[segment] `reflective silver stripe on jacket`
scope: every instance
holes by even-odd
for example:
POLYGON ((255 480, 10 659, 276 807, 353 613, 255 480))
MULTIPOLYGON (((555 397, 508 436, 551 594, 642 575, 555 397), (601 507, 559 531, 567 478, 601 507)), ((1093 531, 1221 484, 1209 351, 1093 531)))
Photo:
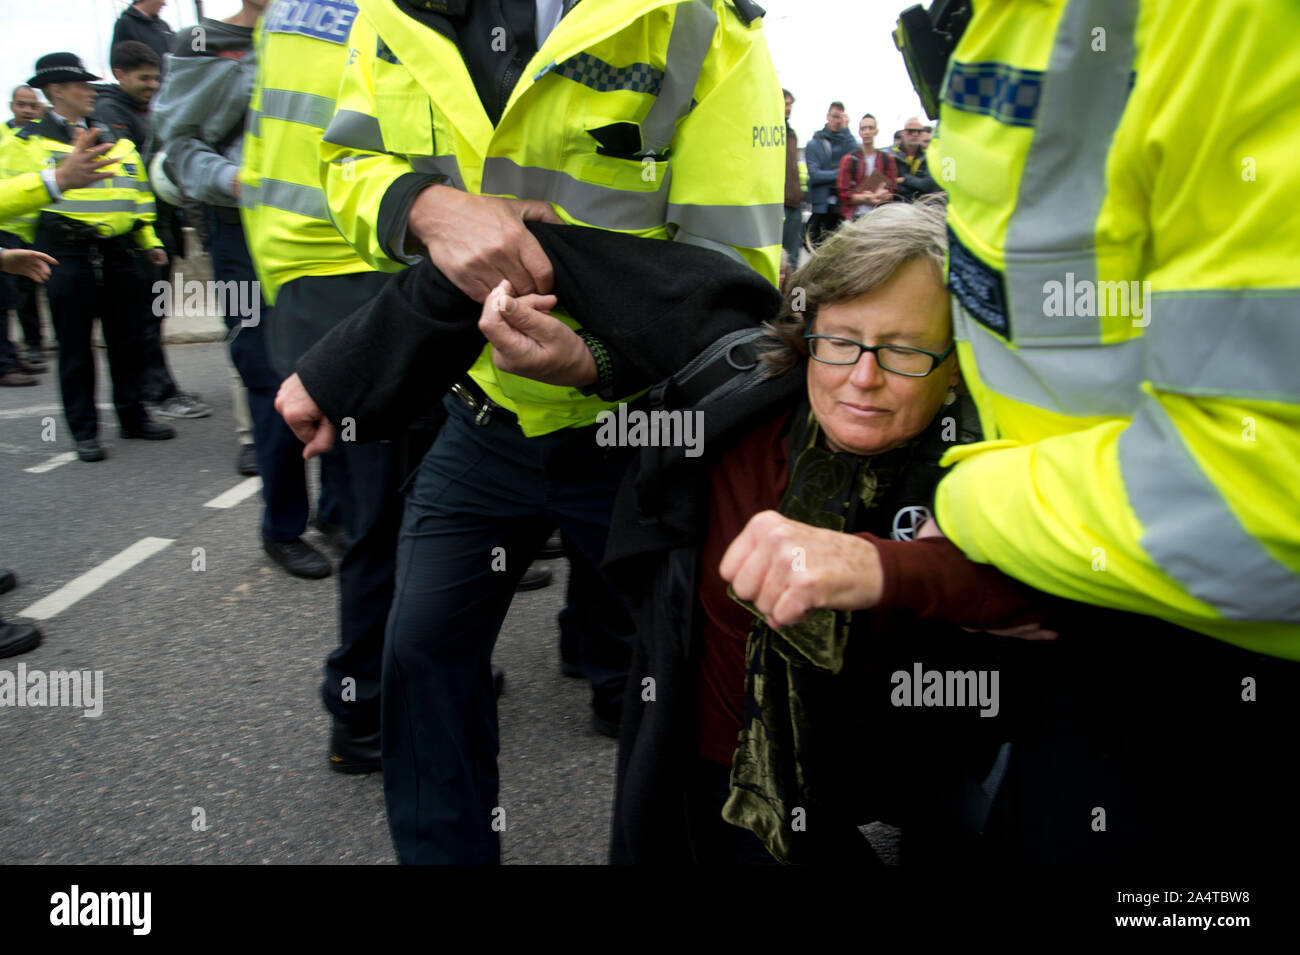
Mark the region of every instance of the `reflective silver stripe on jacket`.
POLYGON ((673 237, 673 241, 688 245, 696 246, 709 249, 723 254, 749 268, 749 264, 739 252, 731 246, 703 236, 698 235, 680 228, 673 237))
POLYGON ((979 377, 1000 395, 1059 414, 1080 417, 1128 417, 1139 400, 1138 386, 1143 377, 1144 339, 1140 338, 1105 346, 1100 345, 1011 348, 969 315, 954 295, 952 302, 955 338, 969 343, 974 355, 979 377))
POLYGON ((1185 393, 1284 401, 1300 401, 1300 288, 1277 289, 1239 289, 1191 290, 1155 295, 1146 335, 1146 377, 1159 389, 1185 393))
POLYGON ((1005 244, 1005 271, 1012 340, 1019 342, 1050 342, 1057 345, 1098 343, 1101 322, 1095 317, 1057 317, 1045 315, 1043 287, 1048 281, 1064 282, 1069 272, 1078 280, 1097 281, 1095 224, 1106 193, 1107 155, 1128 98, 1138 4, 1131 0, 1069 0, 1060 21, 1038 103, 1037 122, 1022 171, 1015 207, 1008 222, 1005 244), (1092 30, 1097 27, 1106 29, 1106 52, 1092 51, 1092 30))
POLYGON ((446 155, 409 157, 412 168, 418 172, 437 174, 446 176, 449 180, 449 184, 465 192, 466 187, 460 171, 456 156, 448 154, 446 155))
POLYGON ((110 200, 70 200, 65 198, 46 207, 49 211, 65 215, 78 215, 123 212, 136 214, 143 206, 132 199, 110 200))
POLYGON ((330 219, 324 194, 321 189, 287 181, 263 177, 259 186, 254 187, 243 185, 241 191, 241 206, 252 209, 261 206, 279 209, 329 223, 330 219))
POLYGON ((335 99, 310 93, 280 89, 268 88, 262 90, 259 114, 268 118, 299 123, 323 130, 330 124, 335 108, 335 99))
POLYGON ((386 152, 378 119, 362 112, 344 109, 340 109, 333 115, 322 137, 322 141, 344 147, 379 153, 386 152))
POLYGON ((678 224, 682 229, 735 247, 760 248, 780 244, 784 215, 782 203, 733 206, 705 205, 686 205, 673 203, 668 205, 667 222, 678 224))
POLYGON ((486 194, 506 195, 552 202, 564 208, 571 216, 591 226, 618 231, 642 231, 664 226, 670 175, 663 176, 655 192, 636 192, 584 182, 564 172, 538 167, 524 167, 504 157, 489 157, 484 164, 482 192, 486 194))
POLYGON ((718 22, 709 0, 687 0, 677 5, 669 39, 664 76, 657 98, 641 123, 642 154, 662 154, 672 141, 677 121, 689 111, 705 58, 711 46, 718 22))
POLYGON ((1193 290, 1153 294, 1146 305, 1144 337, 1106 345, 1008 347, 968 315, 954 296, 953 300, 955 336, 971 345, 981 377, 1000 395, 1059 414, 1074 416, 1128 417, 1142 399, 1138 386, 1148 380, 1158 389, 1183 394, 1289 401, 1300 400, 1300 379, 1295 356, 1300 355, 1300 289, 1247 289, 1239 290, 1193 290))
POLYGON ((1145 530, 1139 544, 1160 569, 1184 587, 1192 596, 1215 607, 1225 619, 1300 622, 1300 575, 1280 563, 1244 527, 1190 453, 1175 426, 1157 402, 1147 400, 1118 440, 1119 462, 1131 506, 1145 530))

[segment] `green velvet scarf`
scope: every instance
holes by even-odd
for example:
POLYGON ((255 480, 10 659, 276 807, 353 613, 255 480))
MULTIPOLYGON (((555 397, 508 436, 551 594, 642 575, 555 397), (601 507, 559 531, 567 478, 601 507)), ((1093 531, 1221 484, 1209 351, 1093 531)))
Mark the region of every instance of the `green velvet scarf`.
MULTIPOLYGON (((729 587, 728 594, 755 614, 756 622, 747 642, 746 708, 732 767, 731 794, 721 813, 726 821, 753 831, 776 859, 790 864, 808 860, 806 828, 821 821, 806 818, 810 807, 830 804, 836 794, 818 792, 820 774, 808 755, 817 749, 819 729, 813 715, 829 677, 842 671, 853 613, 819 609, 796 625, 772 631, 753 605, 736 597, 729 587)), ((911 462, 917 439, 873 458, 826 450, 819 425, 806 403, 795 414, 790 447, 790 482, 778 512, 792 520, 842 532, 870 530, 871 518, 911 462)))

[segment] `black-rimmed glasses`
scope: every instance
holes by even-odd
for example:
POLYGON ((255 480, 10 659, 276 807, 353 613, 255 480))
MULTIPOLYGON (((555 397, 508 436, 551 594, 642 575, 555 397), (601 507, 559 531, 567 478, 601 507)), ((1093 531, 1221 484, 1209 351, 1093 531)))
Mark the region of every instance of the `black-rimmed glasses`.
POLYGON ((942 354, 907 346, 889 345, 869 346, 850 339, 827 335, 805 334, 810 356, 820 362, 833 365, 855 365, 860 359, 863 352, 871 352, 880 366, 884 370, 908 377, 927 377, 954 351, 955 341, 942 354))

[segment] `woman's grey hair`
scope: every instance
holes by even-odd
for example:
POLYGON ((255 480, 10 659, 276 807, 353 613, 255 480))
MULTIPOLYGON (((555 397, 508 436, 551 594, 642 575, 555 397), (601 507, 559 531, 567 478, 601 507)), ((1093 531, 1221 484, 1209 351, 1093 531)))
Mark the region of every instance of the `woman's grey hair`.
POLYGON ((821 306, 845 302, 865 294, 886 282, 900 267, 916 259, 928 260, 934 265, 936 280, 941 282, 947 246, 944 196, 935 196, 911 204, 896 202, 883 205, 863 216, 843 224, 815 249, 809 260, 791 276, 779 317, 764 327, 776 340, 773 347, 762 354, 771 378, 785 373, 809 355, 803 335, 821 306))

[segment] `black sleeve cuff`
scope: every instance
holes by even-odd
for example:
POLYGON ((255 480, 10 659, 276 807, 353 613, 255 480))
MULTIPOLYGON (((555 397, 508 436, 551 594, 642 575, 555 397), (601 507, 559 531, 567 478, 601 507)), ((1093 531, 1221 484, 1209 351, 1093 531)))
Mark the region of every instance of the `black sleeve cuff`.
POLYGON ((393 260, 410 264, 412 258, 401 248, 394 248, 393 243, 402 244, 406 235, 406 223, 417 195, 429 186, 443 184, 449 181, 447 176, 412 172, 400 176, 391 184, 381 200, 377 222, 377 229, 383 251, 393 260))
POLYGON ((608 343, 585 330, 579 333, 592 352, 599 374, 598 380, 595 384, 577 389, 583 394, 598 397, 607 402, 614 402, 620 397, 635 394, 648 388, 656 383, 639 371, 636 365, 608 343))

